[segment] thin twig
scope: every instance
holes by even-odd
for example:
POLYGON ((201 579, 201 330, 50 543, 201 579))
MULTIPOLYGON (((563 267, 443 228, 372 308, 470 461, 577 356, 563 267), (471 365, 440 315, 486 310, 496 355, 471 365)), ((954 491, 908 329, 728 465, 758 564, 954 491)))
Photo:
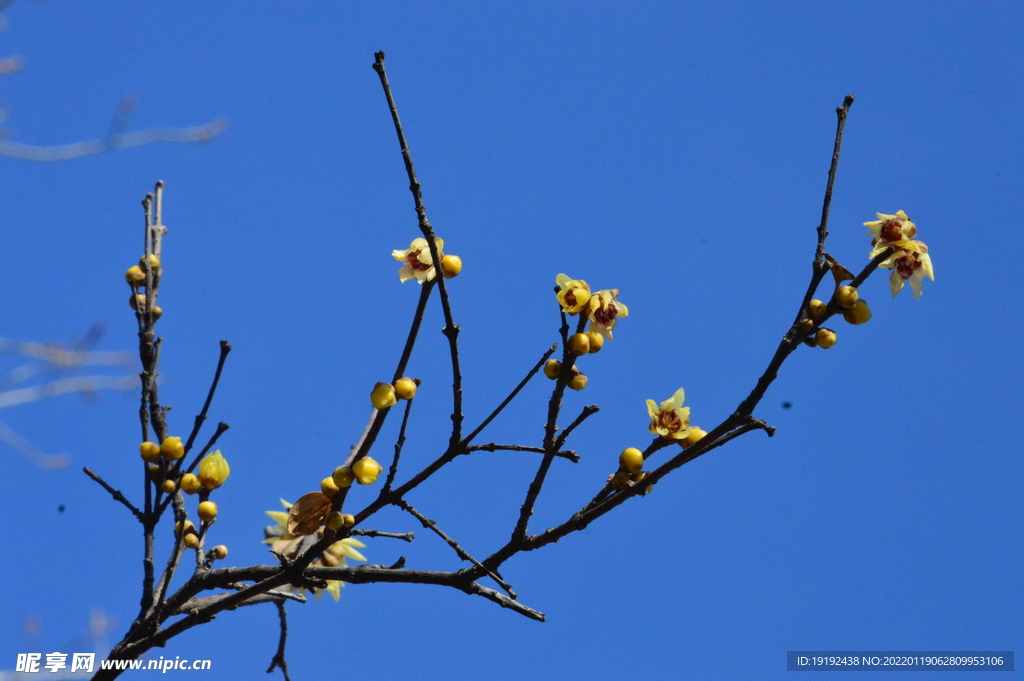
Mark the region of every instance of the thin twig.
POLYGON ((280 668, 283 674, 285 681, 290 681, 288 670, 288 665, 285 656, 285 650, 288 633, 285 603, 279 599, 275 603, 278 611, 280 627, 280 633, 277 651, 273 657, 270 665, 266 673, 270 673, 276 668, 280 668))
POLYGON ((465 437, 464 443, 471 443, 475 438, 493 419, 497 417, 506 406, 511 402, 533 377, 544 365, 557 348, 557 344, 553 344, 540 360, 527 374, 524 378, 513 390, 478 427, 465 437))
POLYGON ((415 537, 415 532, 397 533, 385 532, 372 529, 365 530, 359 529, 351 529, 349 535, 356 536, 364 536, 372 538, 381 537, 399 539, 408 542, 412 542, 415 537))
MULTIPOLYGON (((394 447, 394 456, 385 482, 382 488, 382 493, 388 492, 391 488, 397 473, 402 448, 406 439, 406 430, 414 398, 407 401, 403 416, 398 438, 394 447)), ((413 379, 418 387, 420 384, 419 379, 413 379)))
POLYGON ((185 445, 185 453, 187 454, 191 449, 195 439, 207 417, 207 413, 217 388, 220 378, 227 356, 233 348, 226 340, 220 340, 220 353, 218 362, 214 377, 204 404, 200 413, 196 416, 192 432, 189 436, 185 445))
POLYGON ((511 588, 496 572, 487 568, 465 550, 453 539, 441 530, 435 522, 422 514, 404 500, 398 500, 392 503, 409 513, 419 520, 423 527, 434 532, 446 542, 457 554, 463 560, 470 562, 477 567, 482 570, 506 591, 512 599, 517 599, 516 593, 511 588))
POLYGON ((87 475, 104 488, 107 492, 111 494, 114 499, 127 507, 141 523, 143 520, 143 514, 125 497, 123 493, 113 488, 97 474, 87 467, 82 469, 87 475))
MULTIPOLYGON (((511 451, 528 452, 545 453, 544 449, 540 447, 536 447, 520 445, 503 445, 491 442, 487 444, 473 445, 466 447, 466 452, 477 451, 486 451, 490 452, 499 451, 511 451)), ((573 450, 561 450, 556 452, 556 456, 578 463, 580 459, 579 455, 573 450)))
POLYGON ((596 405, 587 405, 582 410, 580 414, 567 428, 562 431, 556 439, 554 445, 555 449, 560 449, 567 439, 571 432, 590 416, 600 411, 600 407, 596 405))

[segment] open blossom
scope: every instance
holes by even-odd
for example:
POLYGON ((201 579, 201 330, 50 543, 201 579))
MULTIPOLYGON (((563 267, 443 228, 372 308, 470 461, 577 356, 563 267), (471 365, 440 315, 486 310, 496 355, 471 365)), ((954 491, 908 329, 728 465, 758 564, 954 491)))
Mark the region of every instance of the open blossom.
MULTIPOLYGON (((399 270, 401 283, 414 278, 421 284, 425 281, 432 281, 436 271, 426 239, 422 238, 416 238, 411 242, 409 250, 393 250, 392 257, 406 265, 399 270)), ((444 243, 441 238, 435 238, 436 245, 439 258, 443 258, 443 249, 444 243)))
POLYGON ((682 407, 685 397, 684 388, 679 388, 670 399, 661 403, 659 407, 655 401, 648 399, 646 403, 651 421, 648 430, 653 434, 660 435, 663 439, 676 440, 683 440, 689 436, 690 407, 682 407))
POLYGON ((879 220, 864 223, 869 229, 869 234, 872 238, 872 250, 868 257, 873 259, 889 249, 893 249, 893 253, 878 266, 892 270, 889 281, 893 296, 897 295, 908 280, 916 300, 922 295, 922 283, 925 276, 934 281, 934 272, 928 248, 924 242, 912 240, 917 234, 916 225, 910 221, 905 212, 901 210, 894 215, 876 213, 879 220))
POLYGON ((599 333, 609 339, 613 338, 612 331, 619 317, 628 317, 628 308, 617 300, 619 289, 612 289, 595 292, 588 301, 587 316, 591 320, 590 331, 599 333))
POLYGON ((586 281, 570 279, 566 274, 558 274, 556 277, 556 283, 560 286, 561 290, 556 294, 556 298, 562 307, 562 311, 572 315, 578 314, 589 301, 591 297, 589 286, 586 281))

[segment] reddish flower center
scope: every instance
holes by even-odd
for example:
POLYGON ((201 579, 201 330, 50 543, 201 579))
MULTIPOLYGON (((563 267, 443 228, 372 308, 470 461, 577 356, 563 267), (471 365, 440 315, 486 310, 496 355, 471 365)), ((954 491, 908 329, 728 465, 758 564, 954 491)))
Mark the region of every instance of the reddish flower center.
POLYGON ((419 258, 422 249, 412 251, 406 256, 405 261, 414 271, 424 271, 429 270, 433 265, 421 262, 419 258))
POLYGON ((898 273, 904 280, 908 279, 918 270, 922 267, 922 264, 915 254, 909 254, 898 259, 895 264, 898 273))
POLYGON ((885 220, 880 227, 880 237, 882 241, 891 242, 897 241, 903 238, 901 227, 901 222, 897 220, 885 220))
POLYGON ((609 326, 613 320, 617 317, 617 309, 614 303, 607 306, 599 307, 594 313, 594 321, 601 326, 609 326))
POLYGON ((683 425, 682 421, 676 411, 672 410, 673 411, 661 411, 658 416, 658 423, 659 427, 666 429, 669 433, 676 432, 682 429, 683 425))

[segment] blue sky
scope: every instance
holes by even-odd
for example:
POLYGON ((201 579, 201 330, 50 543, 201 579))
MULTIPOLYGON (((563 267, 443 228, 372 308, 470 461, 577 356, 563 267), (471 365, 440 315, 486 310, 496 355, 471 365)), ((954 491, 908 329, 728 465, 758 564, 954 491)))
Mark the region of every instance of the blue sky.
MULTIPOLYGON (((931 249, 936 275, 918 302, 906 290, 892 300, 883 272, 861 288, 875 315, 864 327, 839 326, 835 348, 797 351, 755 413, 779 429, 774 439, 755 432, 680 469, 649 494, 552 547, 510 560, 503 572, 525 603, 548 614, 542 625, 454 591, 425 586, 349 586, 341 599, 291 607, 289 661, 296 680, 337 672, 359 678, 782 678, 787 650, 1018 650, 1022 649, 1021 360, 1022 10, 1016 3, 295 3, 22 2, 7 9, 0 56, 22 55, 25 69, 0 81, 9 140, 49 146, 102 136, 123 94, 139 101, 129 129, 195 125, 224 116, 231 128, 207 146, 157 145, 49 165, 0 158, 0 278, 5 302, 0 337, 67 343, 100 320, 108 330, 97 349, 131 350, 136 331, 121 273, 141 255, 141 198, 159 178, 166 182, 161 394, 175 432, 186 433, 205 395, 222 338, 234 345, 210 418, 232 425, 219 444, 233 466, 214 533, 237 566, 270 562, 261 540, 266 510, 309 491, 342 460, 367 420, 369 388, 392 373, 418 293, 415 283, 400 285, 390 252, 418 236, 411 198, 379 82, 369 65, 382 49, 435 229, 466 265, 451 287, 464 362, 467 422, 478 423, 557 338, 558 314, 550 290, 559 271, 620 292, 630 312, 601 354, 586 358, 590 386, 567 399, 565 422, 586 403, 603 407, 570 441, 582 463, 557 462, 531 528, 555 526, 592 496, 624 448, 649 442, 644 399, 664 400, 683 385, 694 423, 709 429, 733 411, 766 366, 807 285, 838 104, 854 93, 833 205, 828 251, 854 271, 868 261, 864 221, 903 208, 931 249)), ((95 607, 116 621, 113 643, 136 615, 142 536, 132 518, 79 471, 86 464, 130 495, 139 495, 137 395, 106 394, 95 404, 72 396, 6 409, 0 418, 45 452, 71 455, 69 470, 44 472, 5 447, 0 455, 9 546, 0 559, 0 669, 12 669, 17 652, 60 650, 84 631, 95 607), (35 643, 26 639, 24 621, 33 616, 41 626, 35 643)), ((461 459, 410 499, 473 553, 486 555, 506 540, 533 471, 534 455, 493 453, 461 459)), ((213 659, 209 680, 261 676, 276 646, 276 611, 265 606, 230 613, 173 641, 162 655, 213 659)), ((440 309, 433 301, 409 373, 423 379, 404 456, 411 468, 445 448, 449 381, 440 309)), ((370 561, 455 570, 459 558, 406 515, 381 513, 378 529, 418 532, 414 544, 367 540, 370 561)), ((482 441, 539 443, 549 382, 539 380, 482 437, 482 441)), ((389 421, 376 453, 385 459, 398 425, 389 421)), ((357 508, 376 491, 355 490, 357 508)))

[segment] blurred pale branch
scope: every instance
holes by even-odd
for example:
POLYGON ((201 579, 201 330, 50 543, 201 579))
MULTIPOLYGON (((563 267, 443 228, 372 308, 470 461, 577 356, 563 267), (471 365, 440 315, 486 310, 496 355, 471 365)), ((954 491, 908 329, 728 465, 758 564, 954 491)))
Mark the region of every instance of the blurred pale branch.
MULTIPOLYGON (((31 358, 35 361, 21 365, 0 378, 0 409, 50 398, 69 393, 78 393, 87 398, 100 390, 126 391, 139 387, 139 378, 134 375, 113 376, 109 375, 71 376, 49 380, 39 385, 11 389, 41 374, 51 374, 55 372, 75 372, 79 366, 126 366, 132 364, 133 358, 129 352, 98 352, 87 349, 103 335, 103 325, 95 324, 73 349, 27 341, 14 341, 0 337, 0 351, 31 358)), ((32 463, 44 469, 66 468, 70 460, 66 454, 47 455, 5 423, 0 420, 0 441, 17 451, 32 463)))

